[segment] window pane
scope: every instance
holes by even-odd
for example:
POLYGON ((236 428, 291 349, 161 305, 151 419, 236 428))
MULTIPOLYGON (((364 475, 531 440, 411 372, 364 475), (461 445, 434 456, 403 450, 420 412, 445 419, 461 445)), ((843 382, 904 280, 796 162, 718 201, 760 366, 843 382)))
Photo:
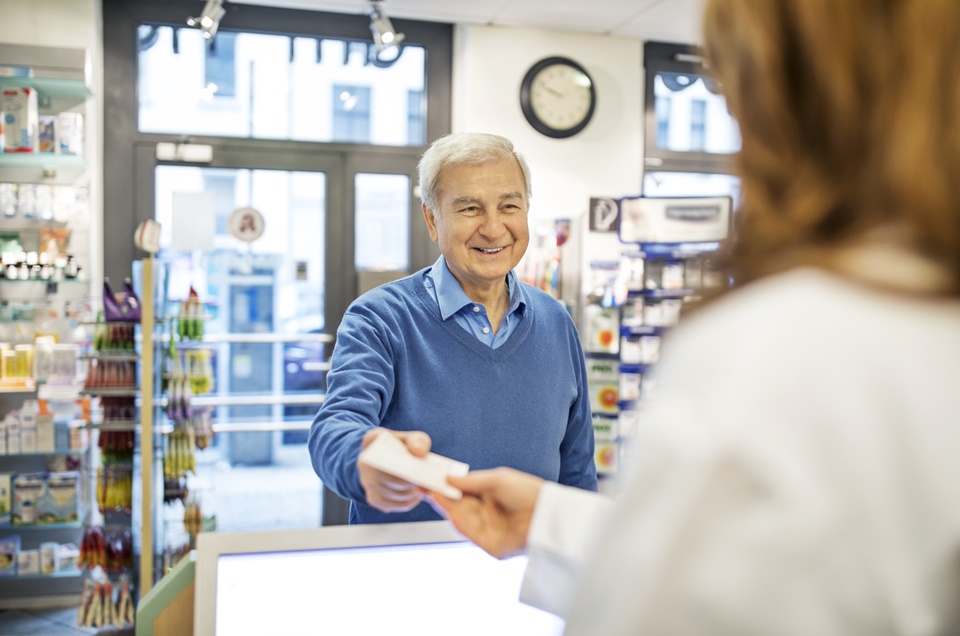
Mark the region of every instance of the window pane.
POLYGON ((658 124, 657 147, 666 150, 681 152, 697 151, 711 153, 726 154, 738 152, 740 145, 739 127, 727 111, 725 99, 713 91, 713 84, 701 75, 664 72, 658 72, 654 79, 655 110, 658 124))
POLYGON ((366 87, 335 85, 333 90, 334 136, 335 141, 341 141, 361 143, 368 143, 370 138, 370 89, 366 87))
POLYGON ((142 25, 139 30, 138 108, 139 130, 143 132, 312 141, 357 141, 381 145, 422 145, 423 138, 411 138, 410 117, 426 120, 425 100, 409 101, 409 92, 425 90, 425 52, 421 46, 405 45, 399 58, 387 68, 368 62, 368 42, 219 31, 212 46, 197 29, 142 25), (338 130, 345 120, 338 117, 339 88, 346 86, 367 94, 367 134, 359 140, 354 129, 338 130))
POLYGON ((356 175, 355 188, 356 223, 355 228, 355 266, 357 270, 377 270, 406 271, 409 266, 409 241, 410 179, 407 175, 362 173, 356 175))
POLYGON ((204 298, 215 300, 219 315, 205 326, 211 332, 229 332, 247 328, 256 331, 297 332, 323 331, 325 194, 325 174, 318 172, 297 172, 180 166, 157 166, 156 171, 156 218, 161 224, 161 258, 168 263, 167 298, 175 302, 185 300, 191 286, 204 298), (178 251, 174 233, 184 231, 174 225, 185 218, 174 214, 174 200, 179 193, 212 193, 215 229, 210 250, 190 252, 178 251), (227 220, 236 207, 256 208, 266 219, 264 235, 252 243, 243 243, 231 236, 227 229, 227 220), (252 280, 269 280, 266 288, 233 293, 247 276, 252 280), (243 303, 241 312, 235 303, 243 303))

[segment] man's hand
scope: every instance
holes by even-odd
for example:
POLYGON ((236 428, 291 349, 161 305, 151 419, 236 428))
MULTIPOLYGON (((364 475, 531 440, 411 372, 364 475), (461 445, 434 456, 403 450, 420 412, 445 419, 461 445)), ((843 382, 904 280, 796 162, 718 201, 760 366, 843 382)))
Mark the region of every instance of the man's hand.
MULTIPOLYGON (((360 481, 366 495, 366 502, 377 510, 388 513, 409 511, 423 500, 424 494, 418 487, 400 478, 391 475, 358 461, 357 463, 360 481)), ((397 432, 382 428, 375 428, 364 435, 362 449, 370 445, 381 434, 394 435, 404 442, 410 452, 417 457, 424 457, 429 453, 432 443, 429 436, 422 432, 397 432)))
POLYGON ((453 500, 436 493, 430 493, 429 500, 438 512, 447 517, 461 533, 493 556, 501 559, 518 554, 525 549, 529 527, 535 505, 544 481, 537 477, 508 468, 472 472, 464 477, 448 477, 447 482, 463 491, 463 499, 453 500))

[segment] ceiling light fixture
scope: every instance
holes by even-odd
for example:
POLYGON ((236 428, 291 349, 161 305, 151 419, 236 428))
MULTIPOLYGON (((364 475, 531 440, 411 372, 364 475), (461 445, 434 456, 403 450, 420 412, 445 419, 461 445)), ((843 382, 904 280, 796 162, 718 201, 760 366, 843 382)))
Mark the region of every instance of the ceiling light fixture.
POLYGON ((205 39, 209 40, 213 39, 218 29, 221 20, 226 12, 222 5, 222 0, 207 0, 200 17, 188 17, 187 22, 188 26, 200 28, 205 39))
POLYGON ((404 34, 396 32, 390 19, 384 11, 381 5, 381 0, 370 0, 371 14, 370 28, 375 43, 377 59, 384 62, 394 60, 400 55, 400 45, 405 38, 404 34))

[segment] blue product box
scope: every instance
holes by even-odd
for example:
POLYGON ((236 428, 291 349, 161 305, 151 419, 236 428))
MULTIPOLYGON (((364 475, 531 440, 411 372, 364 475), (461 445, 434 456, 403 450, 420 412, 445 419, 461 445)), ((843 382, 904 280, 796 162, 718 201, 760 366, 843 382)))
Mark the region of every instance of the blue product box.
POLYGON ((62 452, 70 449, 70 430, 68 424, 64 422, 55 422, 55 452, 62 452))
POLYGON ((0 537, 0 577, 16 576, 17 572, 17 562, 20 549, 20 535, 14 535, 12 536, 0 537))
POLYGON ((0 65, 0 77, 32 77, 33 73, 32 68, 28 66, 10 65, 0 65))
POLYGON ((59 141, 57 135, 57 125, 58 118, 54 115, 40 115, 38 118, 38 152, 53 153, 58 151, 59 147, 59 141))

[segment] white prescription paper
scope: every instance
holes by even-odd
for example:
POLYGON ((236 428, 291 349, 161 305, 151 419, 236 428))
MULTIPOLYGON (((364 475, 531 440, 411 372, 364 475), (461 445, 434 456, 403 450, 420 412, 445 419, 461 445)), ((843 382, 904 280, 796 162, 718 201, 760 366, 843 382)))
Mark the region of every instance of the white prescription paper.
POLYGON ((421 459, 410 453, 405 444, 393 434, 380 434, 359 456, 359 460, 375 468, 452 499, 460 499, 463 493, 446 482, 446 476, 465 476, 469 470, 469 465, 431 452, 421 459))

